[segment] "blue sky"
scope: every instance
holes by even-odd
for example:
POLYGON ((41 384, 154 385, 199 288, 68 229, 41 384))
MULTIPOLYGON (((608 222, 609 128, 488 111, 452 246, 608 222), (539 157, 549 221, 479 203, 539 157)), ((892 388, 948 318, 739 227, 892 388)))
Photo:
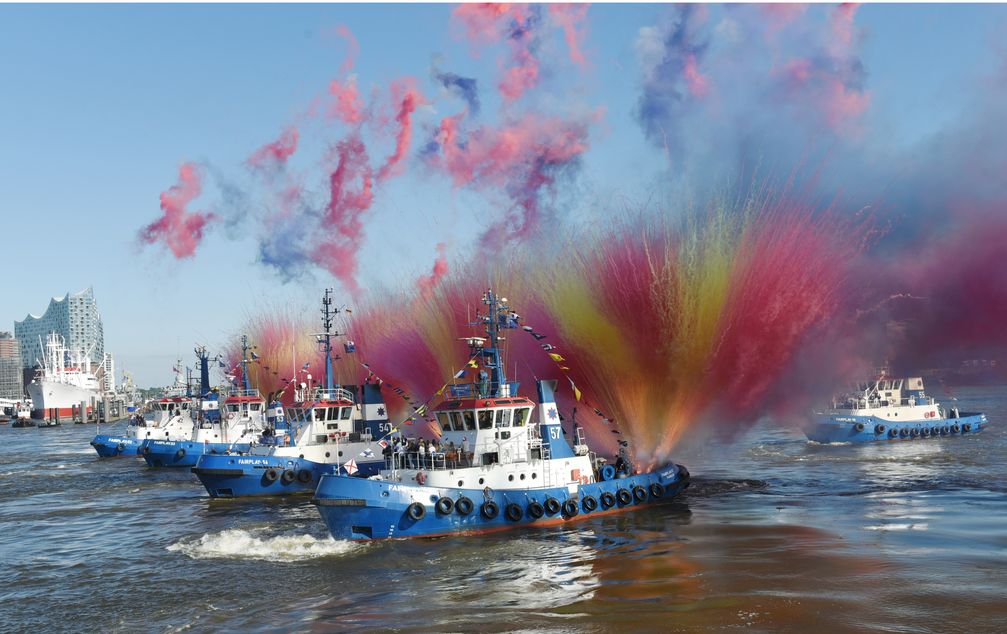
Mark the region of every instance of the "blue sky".
MULTIPOLYGON (((500 48, 485 48, 477 59, 450 24, 451 5, 296 6, 108 5, 2 5, 0 9, 0 202, 7 267, 0 313, 0 329, 8 329, 28 312, 42 312, 51 296, 93 285, 105 325, 106 346, 143 386, 169 383, 176 354, 190 362, 193 343, 222 344, 247 316, 286 303, 312 310, 324 286, 339 286, 325 270, 286 284, 273 272, 255 263, 255 228, 226 226, 210 231, 194 258, 178 261, 161 248, 139 248, 137 230, 159 216, 158 195, 174 182, 180 162, 193 159, 238 178, 243 160, 295 118, 335 75, 346 50, 333 28, 345 23, 361 43, 355 71, 362 87, 382 86, 397 76, 414 75, 430 94, 429 69, 435 56, 441 68, 478 79, 486 90, 496 84, 500 48)), ((966 114, 971 87, 998 62, 994 42, 1007 16, 1004 6, 868 5, 856 15, 863 37, 858 46, 872 100, 865 129, 893 148, 907 148, 966 114)), ((663 185, 668 167, 664 154, 647 141, 634 115, 642 83, 634 44, 641 28, 658 23, 669 9, 658 5, 601 5, 589 10, 586 46, 591 67, 586 71, 557 70, 539 99, 545 107, 568 98, 605 111, 565 204, 585 216, 616 199, 645 200, 663 185)), ((396 286, 430 269, 436 242, 447 240, 452 258, 470 253, 480 226, 499 212, 491 192, 454 191, 447 179, 412 169, 383 190, 371 214, 361 256, 363 286, 396 286)), ((421 123, 452 112, 443 98, 420 114, 421 123)), ((337 129, 304 141, 321 149, 340 137, 337 129)), ((212 210, 218 201, 212 186, 191 208, 212 210)), ((418 123, 416 145, 424 139, 418 123)))

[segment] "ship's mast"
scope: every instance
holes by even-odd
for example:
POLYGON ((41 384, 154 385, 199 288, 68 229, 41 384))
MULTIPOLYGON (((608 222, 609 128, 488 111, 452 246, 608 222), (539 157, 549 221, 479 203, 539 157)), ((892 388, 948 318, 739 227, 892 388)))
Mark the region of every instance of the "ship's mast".
POLYGON ((327 394, 331 394, 334 388, 331 338, 340 334, 332 331, 332 324, 334 316, 339 313, 339 309, 332 308, 332 289, 325 289, 322 304, 322 318, 323 332, 316 335, 317 339, 322 345, 325 358, 325 389, 327 394))
POLYGON ((194 350, 199 362, 200 380, 199 396, 202 398, 206 397, 210 390, 208 358, 208 354, 205 346, 198 346, 194 350))
POLYGON ((241 359, 243 386, 246 394, 251 392, 251 386, 248 371, 248 364, 252 362, 248 357, 249 348, 247 335, 243 335, 242 338, 242 361, 241 359))
POLYGON ((483 364, 491 370, 491 376, 490 395, 496 397, 502 395, 501 387, 507 383, 507 379, 499 345, 501 328, 508 329, 517 328, 517 316, 511 312, 505 298, 498 298, 492 290, 488 288, 483 297, 483 302, 488 308, 487 314, 483 319, 488 340, 489 346, 482 348, 483 364))

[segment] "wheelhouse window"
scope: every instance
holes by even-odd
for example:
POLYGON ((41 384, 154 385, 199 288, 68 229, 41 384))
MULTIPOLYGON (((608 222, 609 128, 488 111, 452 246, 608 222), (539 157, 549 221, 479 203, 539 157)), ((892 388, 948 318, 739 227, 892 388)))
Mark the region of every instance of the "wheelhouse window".
POLYGON ((256 412, 260 411, 261 407, 261 403, 253 403, 250 405, 251 411, 256 412))
POLYGON ((352 415, 352 407, 341 407, 341 420, 349 420, 352 415))
POLYGON ((479 425, 479 429, 491 429, 493 426, 493 414, 492 410, 480 410, 478 413, 479 425))
POLYGON ((239 405, 237 404, 227 404, 227 411, 237 413, 239 410, 239 405))
POLYGON ((508 409, 502 409, 497 411, 496 420, 496 427, 510 427, 511 423, 511 414, 512 410, 508 409))
POLYGON ((516 427, 520 427, 525 425, 527 421, 530 408, 519 408, 514 411, 513 424, 516 427))
POLYGON ((474 431, 476 427, 475 426, 475 416, 474 411, 468 410, 463 412, 462 413, 463 417, 466 431, 474 431))
POLYGON ((452 425, 452 429, 455 431, 463 431, 465 427, 462 416, 460 412, 450 412, 450 418, 452 425))
POLYGON ((437 418, 442 430, 449 431, 453 430, 449 422, 449 415, 445 412, 437 412, 437 418))

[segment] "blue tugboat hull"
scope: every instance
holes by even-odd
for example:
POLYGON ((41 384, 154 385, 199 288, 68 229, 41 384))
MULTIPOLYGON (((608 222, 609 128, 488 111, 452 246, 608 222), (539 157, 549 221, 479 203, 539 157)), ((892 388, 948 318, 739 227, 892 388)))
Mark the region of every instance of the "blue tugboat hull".
POLYGON ((130 438, 122 436, 96 435, 90 443, 100 457, 105 458, 126 456, 131 457, 139 457, 141 448, 144 441, 136 438, 130 438))
POLYGON ((521 527, 554 525, 569 521, 622 512, 671 501, 689 485, 689 471, 680 465, 669 464, 660 470, 628 477, 567 487, 503 490, 437 488, 385 480, 353 478, 339 475, 322 476, 314 501, 333 538, 363 541, 377 539, 412 538, 502 531, 521 527), (445 512, 444 498, 451 500, 449 511, 445 512), (557 502, 560 508, 550 510, 557 502))
MULTIPOLYGON (((322 475, 334 474, 341 465, 315 462, 301 458, 285 456, 258 456, 227 454, 222 455, 204 454, 192 469, 212 497, 279 496, 314 493, 322 475)), ((367 476, 376 474, 384 465, 383 460, 369 462, 358 462, 358 475, 367 476)))
POLYGON ((963 413, 957 418, 936 418, 927 420, 905 421, 889 421, 874 416, 832 415, 818 415, 805 430, 805 434, 810 440, 821 443, 856 443, 889 440, 906 440, 952 436, 957 436, 979 432, 989 424, 985 414, 977 413, 963 413))
POLYGON ((185 468, 190 468, 194 466, 202 455, 222 454, 231 451, 248 451, 250 443, 199 443, 191 441, 175 441, 145 440, 139 452, 150 467, 185 468))

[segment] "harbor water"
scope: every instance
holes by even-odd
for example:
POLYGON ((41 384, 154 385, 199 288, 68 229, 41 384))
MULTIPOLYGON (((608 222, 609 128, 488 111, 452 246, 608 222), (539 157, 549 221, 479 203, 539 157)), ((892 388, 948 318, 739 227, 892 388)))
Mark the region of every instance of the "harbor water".
POLYGON ((841 445, 816 445, 798 433, 763 422, 731 445, 708 446, 699 454, 674 456, 693 471, 693 485, 677 504, 547 528, 481 536, 359 544, 331 540, 308 497, 286 500, 212 500, 189 471, 153 470, 134 458, 100 460, 88 443, 96 428, 73 424, 53 429, 0 427, 0 631, 454 631, 638 632, 777 631, 1007 632, 1007 386, 957 389, 961 409, 988 413, 990 429, 970 437, 841 445))

